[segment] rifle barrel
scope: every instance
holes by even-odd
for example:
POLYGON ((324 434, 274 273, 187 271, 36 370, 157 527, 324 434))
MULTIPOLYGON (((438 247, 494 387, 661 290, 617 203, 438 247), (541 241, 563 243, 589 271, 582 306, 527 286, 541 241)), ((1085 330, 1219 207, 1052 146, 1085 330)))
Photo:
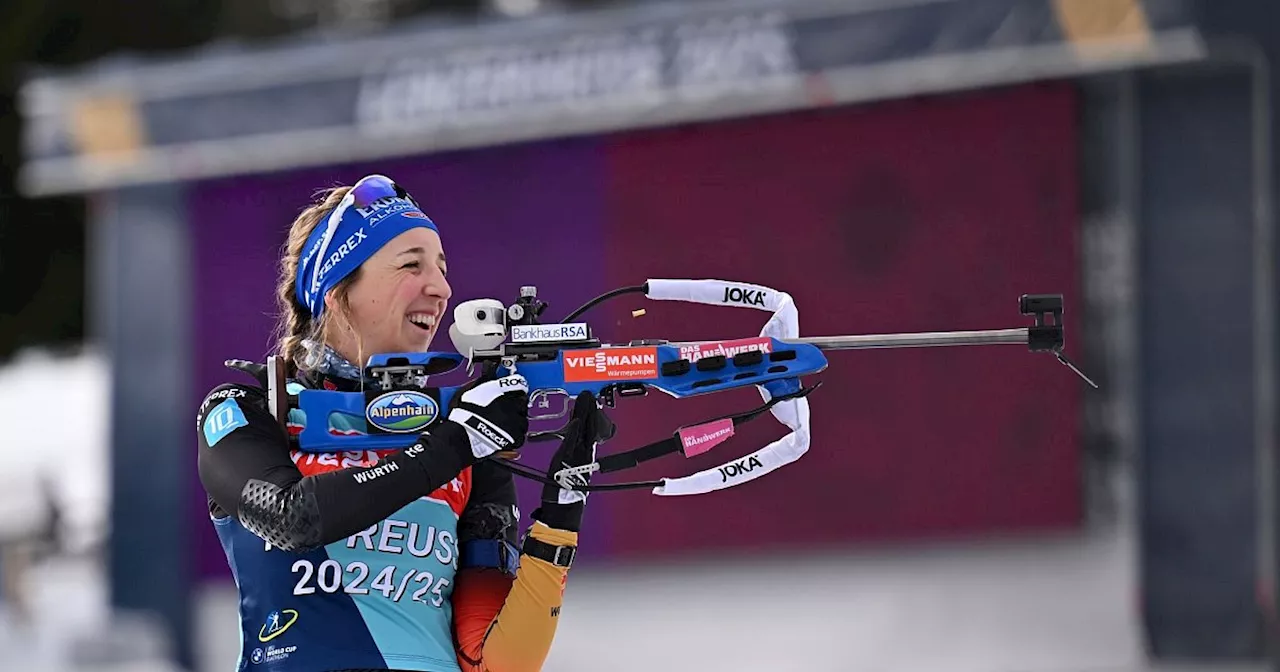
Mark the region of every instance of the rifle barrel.
POLYGON ((778 339, 786 343, 809 344, 825 350, 925 347, 1012 344, 1028 345, 1029 339, 1029 328, 1012 328, 993 330, 929 332, 805 337, 793 339, 778 339))

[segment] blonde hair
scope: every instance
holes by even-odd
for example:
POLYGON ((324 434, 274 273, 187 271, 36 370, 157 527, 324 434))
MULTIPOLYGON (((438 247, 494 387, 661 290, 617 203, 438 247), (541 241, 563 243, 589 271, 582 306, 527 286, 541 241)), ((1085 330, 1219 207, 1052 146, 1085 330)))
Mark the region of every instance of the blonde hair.
MULTIPOLYGON (((326 311, 319 320, 313 320, 307 307, 300 302, 295 294, 296 275, 301 254, 308 238, 314 230, 341 201, 351 187, 339 186, 318 192, 313 203, 301 211, 291 224, 281 255, 276 298, 279 316, 276 332, 276 352, 285 362, 290 375, 296 371, 314 368, 319 363, 317 359, 319 353, 308 350, 303 341, 325 343, 327 331, 333 319, 333 311, 326 311)), ((348 291, 360 273, 358 269, 335 286, 334 291, 339 303, 339 316, 346 319, 349 310, 348 291)))

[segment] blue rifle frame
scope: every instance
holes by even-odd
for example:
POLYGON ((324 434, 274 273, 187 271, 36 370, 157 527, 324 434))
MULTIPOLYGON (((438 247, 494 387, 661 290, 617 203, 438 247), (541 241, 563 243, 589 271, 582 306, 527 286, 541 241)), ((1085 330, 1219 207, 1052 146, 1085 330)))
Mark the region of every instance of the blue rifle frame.
MULTIPOLYGON (((824 352, 813 344, 785 342, 774 338, 749 338, 735 342, 768 343, 768 352, 747 349, 732 356, 710 355, 693 361, 681 355, 681 344, 599 345, 540 345, 540 354, 523 353, 508 345, 516 354, 498 354, 476 358, 476 364, 516 361, 514 368, 527 379, 532 403, 548 392, 572 398, 587 389, 599 396, 638 396, 654 388, 678 399, 751 386, 762 386, 775 396, 799 390, 799 377, 824 371, 828 363, 824 352), (653 369, 659 374, 634 378, 566 381, 566 355, 581 365, 583 356, 631 355, 654 354, 653 369)), ((299 451, 316 453, 403 448, 413 443, 419 433, 443 417, 461 386, 430 388, 402 386, 370 392, 349 392, 307 389, 289 397, 289 405, 302 411, 308 420, 297 438, 299 451), (388 432, 369 423, 367 414, 371 400, 392 391, 432 392, 432 399, 439 405, 432 421, 407 432, 388 432), (365 419, 369 433, 361 435, 330 434, 328 418, 335 412, 365 419)), ((444 374, 466 362, 460 354, 444 352, 420 353, 387 353, 371 357, 365 370, 375 378, 377 370, 399 366, 420 366, 444 374)), ((498 377, 512 373, 507 365, 497 366, 498 377)), ((629 367, 603 367, 607 370, 629 367)))

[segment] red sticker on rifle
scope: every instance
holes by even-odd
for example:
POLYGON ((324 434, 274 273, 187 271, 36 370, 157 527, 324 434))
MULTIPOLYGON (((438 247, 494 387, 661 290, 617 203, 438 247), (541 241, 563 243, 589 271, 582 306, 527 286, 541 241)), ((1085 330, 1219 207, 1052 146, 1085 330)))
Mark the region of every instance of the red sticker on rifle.
POLYGON ((706 452, 715 446, 729 439, 734 433, 734 425, 732 419, 722 419, 681 429, 678 433, 685 457, 692 457, 706 452))
POLYGON ((581 382, 637 380, 656 378, 659 372, 657 347, 619 347, 590 350, 565 350, 562 354, 564 378, 565 382, 581 382))
POLYGON ((680 358, 686 359, 692 363, 706 357, 722 355, 729 359, 742 352, 759 351, 768 355, 772 350, 772 340, 766 337, 757 337, 744 339, 700 343, 679 346, 680 358))

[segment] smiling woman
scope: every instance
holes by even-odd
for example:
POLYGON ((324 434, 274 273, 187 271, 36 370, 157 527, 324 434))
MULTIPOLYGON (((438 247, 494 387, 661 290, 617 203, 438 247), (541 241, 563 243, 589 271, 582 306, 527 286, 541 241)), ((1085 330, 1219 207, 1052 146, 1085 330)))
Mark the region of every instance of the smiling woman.
POLYGON ((425 228, 416 228, 404 232, 377 252, 362 265, 359 277, 346 287, 340 298, 334 294, 326 298, 329 310, 341 300, 341 311, 336 311, 338 319, 331 332, 331 346, 351 362, 363 362, 370 353, 425 351, 435 336, 438 321, 451 295, 451 289, 446 280, 446 268, 438 234, 425 228))
MULTIPOLYGON (((519 374, 471 382, 444 411, 430 390, 386 390, 368 402, 365 414, 312 417, 295 408, 279 419, 268 409, 264 366, 233 360, 228 365, 256 376, 258 385, 223 384, 208 393, 197 415, 200 478, 209 496, 209 512, 240 591, 241 664, 267 664, 276 672, 379 670, 520 672, 539 669, 548 654, 560 613, 564 585, 585 506, 585 497, 547 486, 523 541, 517 535, 518 508, 512 475, 492 461, 524 444, 528 427, 528 385, 519 374), (289 438, 313 422, 336 434, 365 434, 371 425, 418 437, 408 448, 323 454, 301 453, 289 438)), ((287 389, 369 390, 361 365, 372 354, 428 351, 451 295, 440 231, 403 188, 384 176, 370 175, 349 188, 330 189, 294 220, 283 253, 277 299, 283 312, 278 350, 286 365, 287 389)), ((553 464, 589 462, 605 419, 594 397, 580 399, 553 464)))
POLYGON ((425 351, 434 337, 437 324, 451 295, 442 243, 434 223, 421 212, 406 193, 387 182, 366 178, 353 189, 342 187, 323 192, 321 201, 303 211, 290 231, 276 300, 287 316, 280 350, 287 360, 315 365, 320 354, 314 346, 328 339, 332 348, 350 362, 362 362, 366 353, 425 351), (348 209, 367 219, 340 241, 332 240, 348 209), (362 255, 353 254, 360 246, 374 246, 384 244, 361 264, 345 268, 362 255), (393 217, 409 221, 404 228, 378 225, 393 217), (328 212, 333 214, 323 229, 317 225, 328 212), (299 292, 308 301, 306 307, 297 301, 299 292), (399 234, 386 241, 390 232, 399 234))

